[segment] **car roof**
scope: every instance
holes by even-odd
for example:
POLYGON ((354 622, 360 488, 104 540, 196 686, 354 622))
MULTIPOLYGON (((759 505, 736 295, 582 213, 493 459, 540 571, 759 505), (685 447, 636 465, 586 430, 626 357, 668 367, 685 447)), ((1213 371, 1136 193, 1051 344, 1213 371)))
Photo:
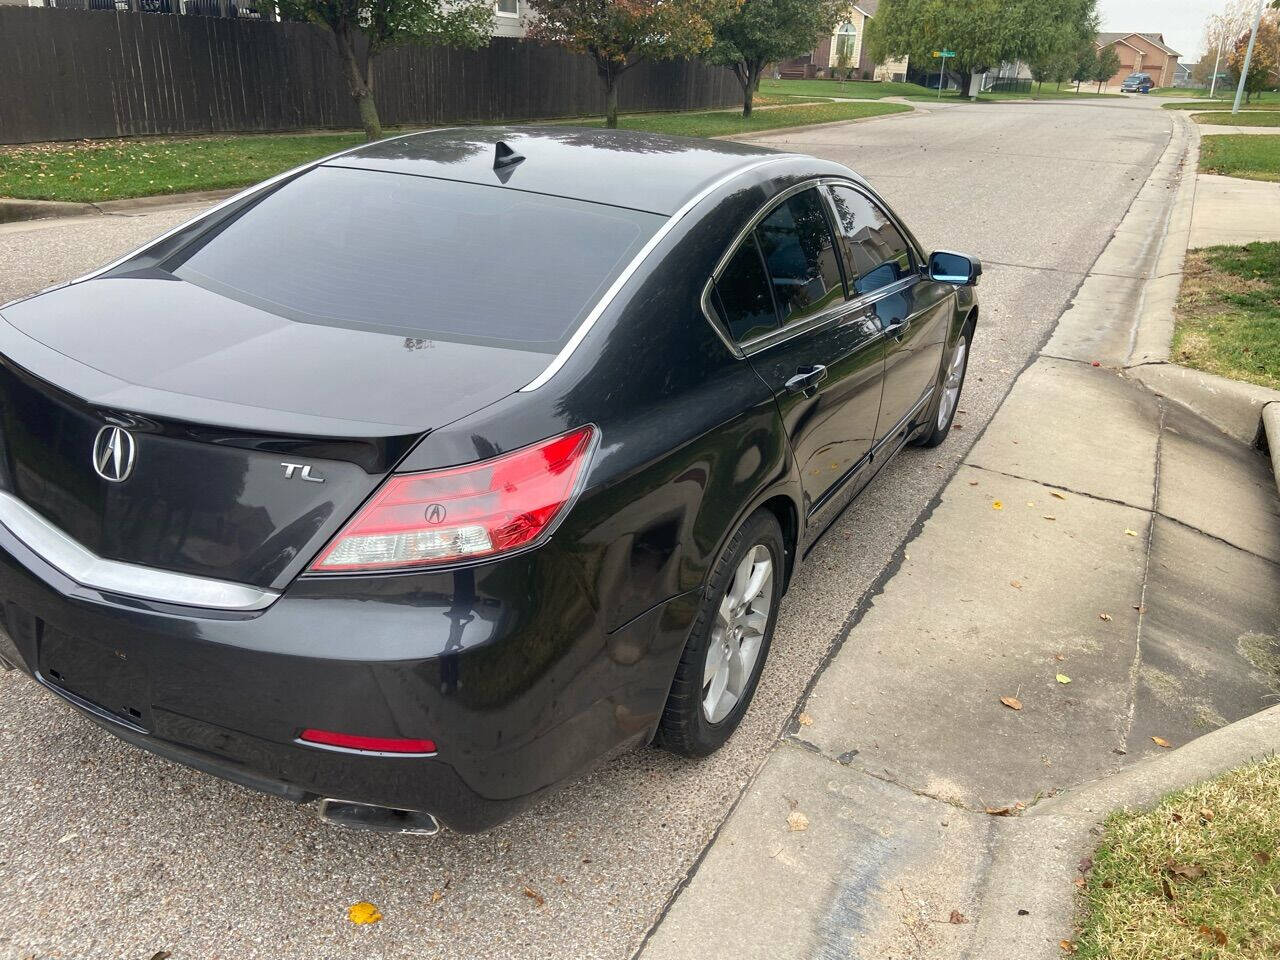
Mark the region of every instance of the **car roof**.
POLYGON ((767 160, 790 155, 752 145, 728 141, 676 137, 637 131, 550 125, 535 127, 471 127, 436 130, 380 141, 326 161, 324 165, 376 170, 465 182, 558 196, 670 215, 713 182, 767 160), (500 142, 525 159, 496 169, 500 142))

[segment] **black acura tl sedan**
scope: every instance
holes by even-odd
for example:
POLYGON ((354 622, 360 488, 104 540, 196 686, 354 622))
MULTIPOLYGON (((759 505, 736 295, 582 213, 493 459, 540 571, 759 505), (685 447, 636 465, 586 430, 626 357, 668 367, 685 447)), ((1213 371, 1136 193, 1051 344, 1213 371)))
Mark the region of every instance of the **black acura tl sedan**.
POLYGON ((0 308, 0 657, 122 739, 224 779, 318 807, 333 822, 416 832, 485 830, 608 756, 653 741, 688 757, 714 752, 741 722, 764 666, 781 599, 805 550, 904 444, 940 444, 955 414, 977 315, 978 261, 945 251, 928 254, 863 179, 835 163, 733 143, 554 127, 443 130, 386 140, 325 159, 252 188, 96 273, 0 308))

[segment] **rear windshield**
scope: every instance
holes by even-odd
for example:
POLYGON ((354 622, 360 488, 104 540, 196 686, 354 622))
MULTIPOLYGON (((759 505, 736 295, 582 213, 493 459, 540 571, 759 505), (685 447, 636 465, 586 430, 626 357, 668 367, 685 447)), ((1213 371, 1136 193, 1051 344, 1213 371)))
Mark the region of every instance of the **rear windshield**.
POLYGON ((665 219, 639 211, 488 186, 366 170, 320 167, 277 189, 224 226, 196 239, 165 266, 181 279, 294 320, 381 332, 407 337, 481 343, 548 353, 557 353, 595 302, 665 219))

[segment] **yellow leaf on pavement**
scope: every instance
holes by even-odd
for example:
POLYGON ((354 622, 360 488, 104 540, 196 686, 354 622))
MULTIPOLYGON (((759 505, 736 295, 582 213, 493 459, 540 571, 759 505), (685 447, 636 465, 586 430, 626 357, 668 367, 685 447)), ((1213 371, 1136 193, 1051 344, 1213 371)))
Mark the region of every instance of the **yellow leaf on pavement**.
POLYGON ((1007 707, 1016 711, 1022 709, 1022 704, 1019 698, 1007 696, 1000 698, 1000 702, 1007 707))
POLYGON ((992 504, 992 509, 997 510, 1003 510, 1003 505, 1002 501, 996 500, 992 504))
POLYGON ((1171 745, 1169 741, 1157 736, 1152 736, 1151 739, 1156 745, 1165 748, 1169 748, 1171 745))
POLYGON ((809 821, 806 815, 798 811, 792 811, 787 818, 788 829, 791 831, 803 831, 808 829, 809 821))
POLYGON ((369 902, 362 901, 351 905, 348 911, 348 918, 353 924, 362 925, 376 923, 383 919, 381 913, 375 905, 369 902))
POLYGON ((813 719, 806 713, 801 712, 797 719, 799 724, 806 727, 813 725, 813 719))
POLYGON ((1058 673, 1056 677, 1057 682, 1061 684, 1068 684, 1072 682, 1070 677, 1064 674, 1058 673))
POLYGON ((1139 536, 1137 532, 1129 529, 1125 529, 1124 533, 1128 536, 1135 537, 1139 536))
POLYGON ((1060 500, 1065 500, 1067 499, 1065 495, 1056 491, 1051 491, 1051 495, 1056 498, 1060 500))

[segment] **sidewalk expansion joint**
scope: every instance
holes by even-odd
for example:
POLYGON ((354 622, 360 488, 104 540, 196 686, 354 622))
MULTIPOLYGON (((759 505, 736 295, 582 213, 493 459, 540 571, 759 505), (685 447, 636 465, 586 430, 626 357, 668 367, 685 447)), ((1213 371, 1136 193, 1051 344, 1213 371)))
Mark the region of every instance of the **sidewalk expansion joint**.
POLYGON ((963 465, 989 473, 1038 485, 1049 489, 1062 491, 1077 496, 1098 502, 1107 503, 1141 511, 1150 514, 1155 512, 1152 506, 1136 504, 1079 490, 1060 484, 1049 482, 996 469, 972 462, 966 461, 963 465))
POLYGON ((1142 659, 1142 641, 1146 615, 1146 601, 1150 572, 1151 553, 1155 534, 1157 510, 1160 491, 1162 447, 1167 406, 1165 402, 1159 401, 1160 418, 1156 441, 1151 518, 1148 530, 1146 548, 1143 560, 1142 582, 1139 596, 1138 619, 1136 627, 1134 653, 1129 674, 1126 717, 1123 731, 1117 745, 1118 749, 1125 749, 1132 729, 1136 708, 1136 694, 1142 659))
POLYGON ((1168 521, 1184 529, 1197 534, 1271 565, 1280 567, 1280 560, 1262 555, 1218 535, 1211 533, 1175 517, 1163 513, 1157 510, 1154 515, 1168 521))

